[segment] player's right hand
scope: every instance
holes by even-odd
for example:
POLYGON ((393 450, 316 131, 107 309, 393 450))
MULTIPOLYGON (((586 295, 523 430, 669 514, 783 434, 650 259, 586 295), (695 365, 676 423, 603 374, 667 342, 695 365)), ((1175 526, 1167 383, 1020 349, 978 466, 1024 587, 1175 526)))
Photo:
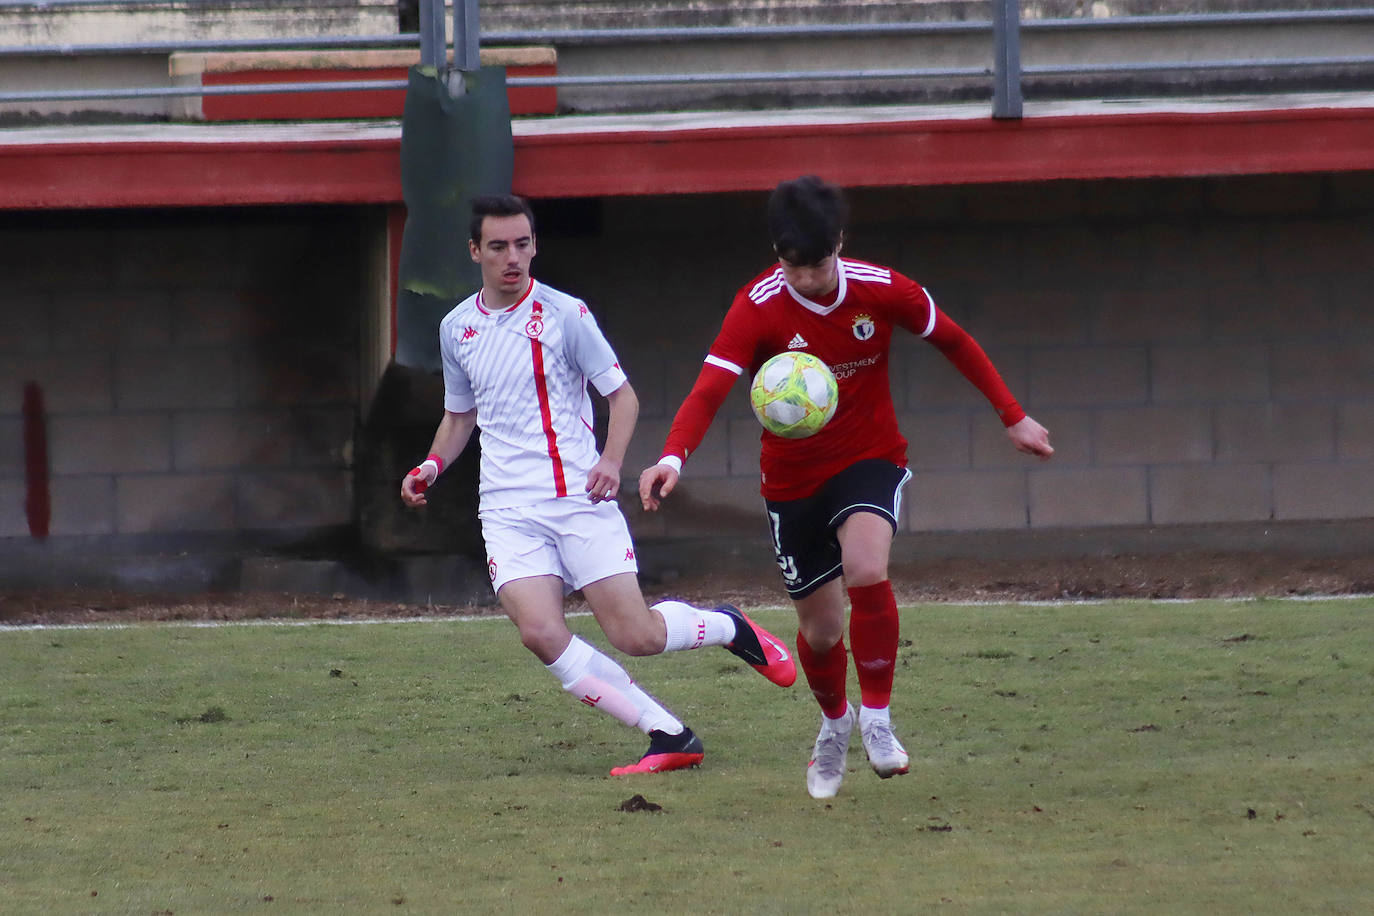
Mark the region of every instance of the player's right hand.
POLYGON ((417 508, 427 504, 425 493, 429 487, 437 479, 439 468, 433 460, 428 459, 414 468, 401 480, 401 498, 406 505, 413 508, 417 508))
POLYGON ((672 466, 664 464, 656 464, 644 470, 641 474, 639 484, 639 492, 644 511, 656 511, 660 505, 661 499, 667 497, 675 487, 680 475, 672 466))

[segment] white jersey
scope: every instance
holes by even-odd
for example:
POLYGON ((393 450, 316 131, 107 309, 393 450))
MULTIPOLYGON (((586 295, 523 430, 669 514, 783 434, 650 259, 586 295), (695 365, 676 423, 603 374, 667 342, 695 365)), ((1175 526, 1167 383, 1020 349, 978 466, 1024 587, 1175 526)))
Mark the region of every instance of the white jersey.
POLYGON ((627 381, 614 353, 584 302, 534 280, 518 303, 499 312, 485 308, 480 292, 459 303, 440 323, 440 345, 445 385, 445 409, 458 414, 476 408, 481 450, 479 499, 481 510, 525 506, 553 497, 585 496, 586 477, 599 458, 593 430, 593 409, 586 385, 590 381, 603 396, 612 393, 627 381))

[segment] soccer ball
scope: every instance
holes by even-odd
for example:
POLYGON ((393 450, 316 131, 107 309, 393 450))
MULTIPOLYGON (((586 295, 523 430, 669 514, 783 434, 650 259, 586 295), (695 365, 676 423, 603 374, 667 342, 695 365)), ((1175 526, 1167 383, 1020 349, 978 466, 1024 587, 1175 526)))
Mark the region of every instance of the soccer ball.
POLYGON ((799 350, 776 354, 764 362, 754 377, 750 390, 751 406, 757 418, 766 430, 781 437, 794 439, 808 437, 819 431, 834 415, 838 399, 837 382, 829 367, 814 355, 799 350))

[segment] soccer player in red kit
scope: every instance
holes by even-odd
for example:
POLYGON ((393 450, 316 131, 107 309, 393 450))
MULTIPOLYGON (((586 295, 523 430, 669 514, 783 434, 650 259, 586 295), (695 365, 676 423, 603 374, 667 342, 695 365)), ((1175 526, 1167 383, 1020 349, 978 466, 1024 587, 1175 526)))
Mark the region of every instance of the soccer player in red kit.
POLYGON ((841 190, 811 175, 778 184, 768 202, 768 223, 778 263, 745 285, 737 294, 709 351, 697 381, 675 415, 660 461, 640 474, 642 507, 653 512, 676 486, 684 463, 698 445, 737 378, 750 379, 766 359, 785 350, 805 350, 829 364, 840 386, 837 410, 831 421, 812 437, 792 440, 762 433, 761 483, 777 560, 798 615, 797 659, 822 710, 822 723, 807 769, 808 792, 815 798, 833 797, 841 787, 851 732, 857 720, 870 765, 883 778, 909 772, 909 755, 893 732, 889 708, 898 640, 898 610, 888 576, 889 553, 899 519, 901 490, 911 475, 889 387, 888 364, 892 334, 899 327, 932 343, 991 402, 1016 449, 1047 460, 1053 452, 1047 431, 1022 410, 978 343, 938 308, 923 286, 888 268, 840 256, 847 208, 841 190), (853 652, 861 702, 857 713, 847 697, 848 653, 853 652), (850 609, 848 648, 844 640, 846 595, 850 609))

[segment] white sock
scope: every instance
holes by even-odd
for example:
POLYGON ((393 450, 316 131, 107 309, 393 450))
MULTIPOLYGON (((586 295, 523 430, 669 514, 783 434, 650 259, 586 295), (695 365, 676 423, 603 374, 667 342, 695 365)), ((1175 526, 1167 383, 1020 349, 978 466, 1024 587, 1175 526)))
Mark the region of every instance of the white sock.
POLYGON ((736 631, 734 619, 718 611, 697 608, 680 600, 663 600, 650 607, 663 618, 667 633, 665 652, 699 648, 703 646, 719 646, 734 642, 736 631))
POLYGON ((872 708, 865 706, 861 706, 859 713, 859 721, 861 730, 866 729, 870 723, 879 722, 890 726, 890 707, 872 708))
POLYGON ((851 707, 847 705, 845 714, 838 718, 831 718, 822 713, 822 718, 823 728, 833 731, 839 729, 841 725, 849 715, 851 707))
POLYGON ((656 729, 672 734, 681 733, 683 724, 651 696, 636 685, 620 665, 575 635, 567 648, 547 669, 557 678, 564 689, 585 704, 601 710, 623 722, 646 733, 656 729))

